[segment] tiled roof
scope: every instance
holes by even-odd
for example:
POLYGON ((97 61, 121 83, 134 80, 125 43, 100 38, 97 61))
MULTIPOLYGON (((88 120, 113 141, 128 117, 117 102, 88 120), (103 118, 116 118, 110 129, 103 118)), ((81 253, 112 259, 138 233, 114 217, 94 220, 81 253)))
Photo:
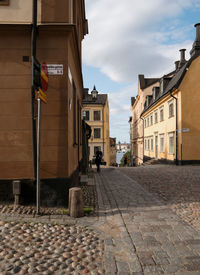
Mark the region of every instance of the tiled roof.
POLYGON ((86 93, 82 102, 84 104, 92 104, 105 105, 107 100, 107 94, 97 94, 97 98, 94 99, 91 94, 87 94, 86 96, 86 93))

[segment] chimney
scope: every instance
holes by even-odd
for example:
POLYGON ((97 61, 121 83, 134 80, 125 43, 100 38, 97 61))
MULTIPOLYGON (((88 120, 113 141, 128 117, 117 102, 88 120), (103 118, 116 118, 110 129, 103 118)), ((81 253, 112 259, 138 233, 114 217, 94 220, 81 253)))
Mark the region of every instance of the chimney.
POLYGON ((135 97, 131 97, 131 106, 133 106, 135 102, 136 98, 135 100, 135 97))
POLYGON ((83 91, 83 98, 85 98, 88 94, 89 89, 88 88, 84 88, 83 91))
POLYGON ((194 41, 192 50, 190 52, 191 56, 195 55, 196 54, 200 54, 200 23, 196 23, 198 24, 195 24, 196 30, 196 36, 195 41, 194 41))
POLYGON ((179 66, 179 62, 181 61, 175 61, 175 70, 177 71, 179 66))
POLYGON ((186 49, 180 49, 180 57, 179 68, 178 66, 179 69, 187 62, 185 58, 185 53, 186 49))

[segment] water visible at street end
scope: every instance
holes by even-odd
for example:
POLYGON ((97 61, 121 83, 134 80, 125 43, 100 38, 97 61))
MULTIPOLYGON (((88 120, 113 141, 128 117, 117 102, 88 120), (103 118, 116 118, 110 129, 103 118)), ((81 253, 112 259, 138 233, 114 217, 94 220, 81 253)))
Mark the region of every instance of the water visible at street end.
POLYGON ((116 154, 116 160, 117 164, 120 164, 122 158, 124 154, 123 152, 118 151, 116 154))

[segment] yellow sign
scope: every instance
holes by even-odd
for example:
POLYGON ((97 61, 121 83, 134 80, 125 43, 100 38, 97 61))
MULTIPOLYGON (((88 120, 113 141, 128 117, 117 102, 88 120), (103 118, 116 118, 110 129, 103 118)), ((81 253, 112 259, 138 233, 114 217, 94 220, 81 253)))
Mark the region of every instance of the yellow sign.
POLYGON ((41 88, 39 88, 39 98, 45 103, 47 103, 47 95, 43 92, 41 88))

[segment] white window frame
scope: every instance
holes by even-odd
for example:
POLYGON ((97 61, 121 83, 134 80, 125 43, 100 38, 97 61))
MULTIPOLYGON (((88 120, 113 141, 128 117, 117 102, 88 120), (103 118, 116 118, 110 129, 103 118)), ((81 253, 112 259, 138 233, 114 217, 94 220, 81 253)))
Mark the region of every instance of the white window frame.
POLYGON ((160 110, 160 122, 163 121, 164 121, 164 107, 161 107, 160 110), (162 113, 162 118, 161 115, 161 111, 162 113))
POLYGON ((154 148, 153 143, 153 137, 151 137, 150 140, 150 147, 151 145, 150 150, 153 151, 153 146, 154 148))
POLYGON ((164 134, 160 134, 159 139, 160 137, 160 148, 159 148, 161 153, 165 152, 164 151, 164 134), (161 144, 161 140, 163 140, 162 142, 161 144))
POLYGON ((154 114, 154 122, 155 124, 158 123, 158 114, 157 109, 154 114))
POLYGON ((168 146, 169 144, 168 148, 169 150, 168 151, 170 155, 173 155, 175 152, 175 144, 174 133, 169 133, 168 136, 168 142, 169 142, 168 146), (171 145, 171 141, 173 140, 173 142, 171 145))
POLYGON ((175 112, 174 107, 174 100, 170 100, 168 103, 168 110, 169 116, 168 117, 170 118, 174 116, 174 110, 175 112), (171 107, 172 105, 172 109, 171 107))

